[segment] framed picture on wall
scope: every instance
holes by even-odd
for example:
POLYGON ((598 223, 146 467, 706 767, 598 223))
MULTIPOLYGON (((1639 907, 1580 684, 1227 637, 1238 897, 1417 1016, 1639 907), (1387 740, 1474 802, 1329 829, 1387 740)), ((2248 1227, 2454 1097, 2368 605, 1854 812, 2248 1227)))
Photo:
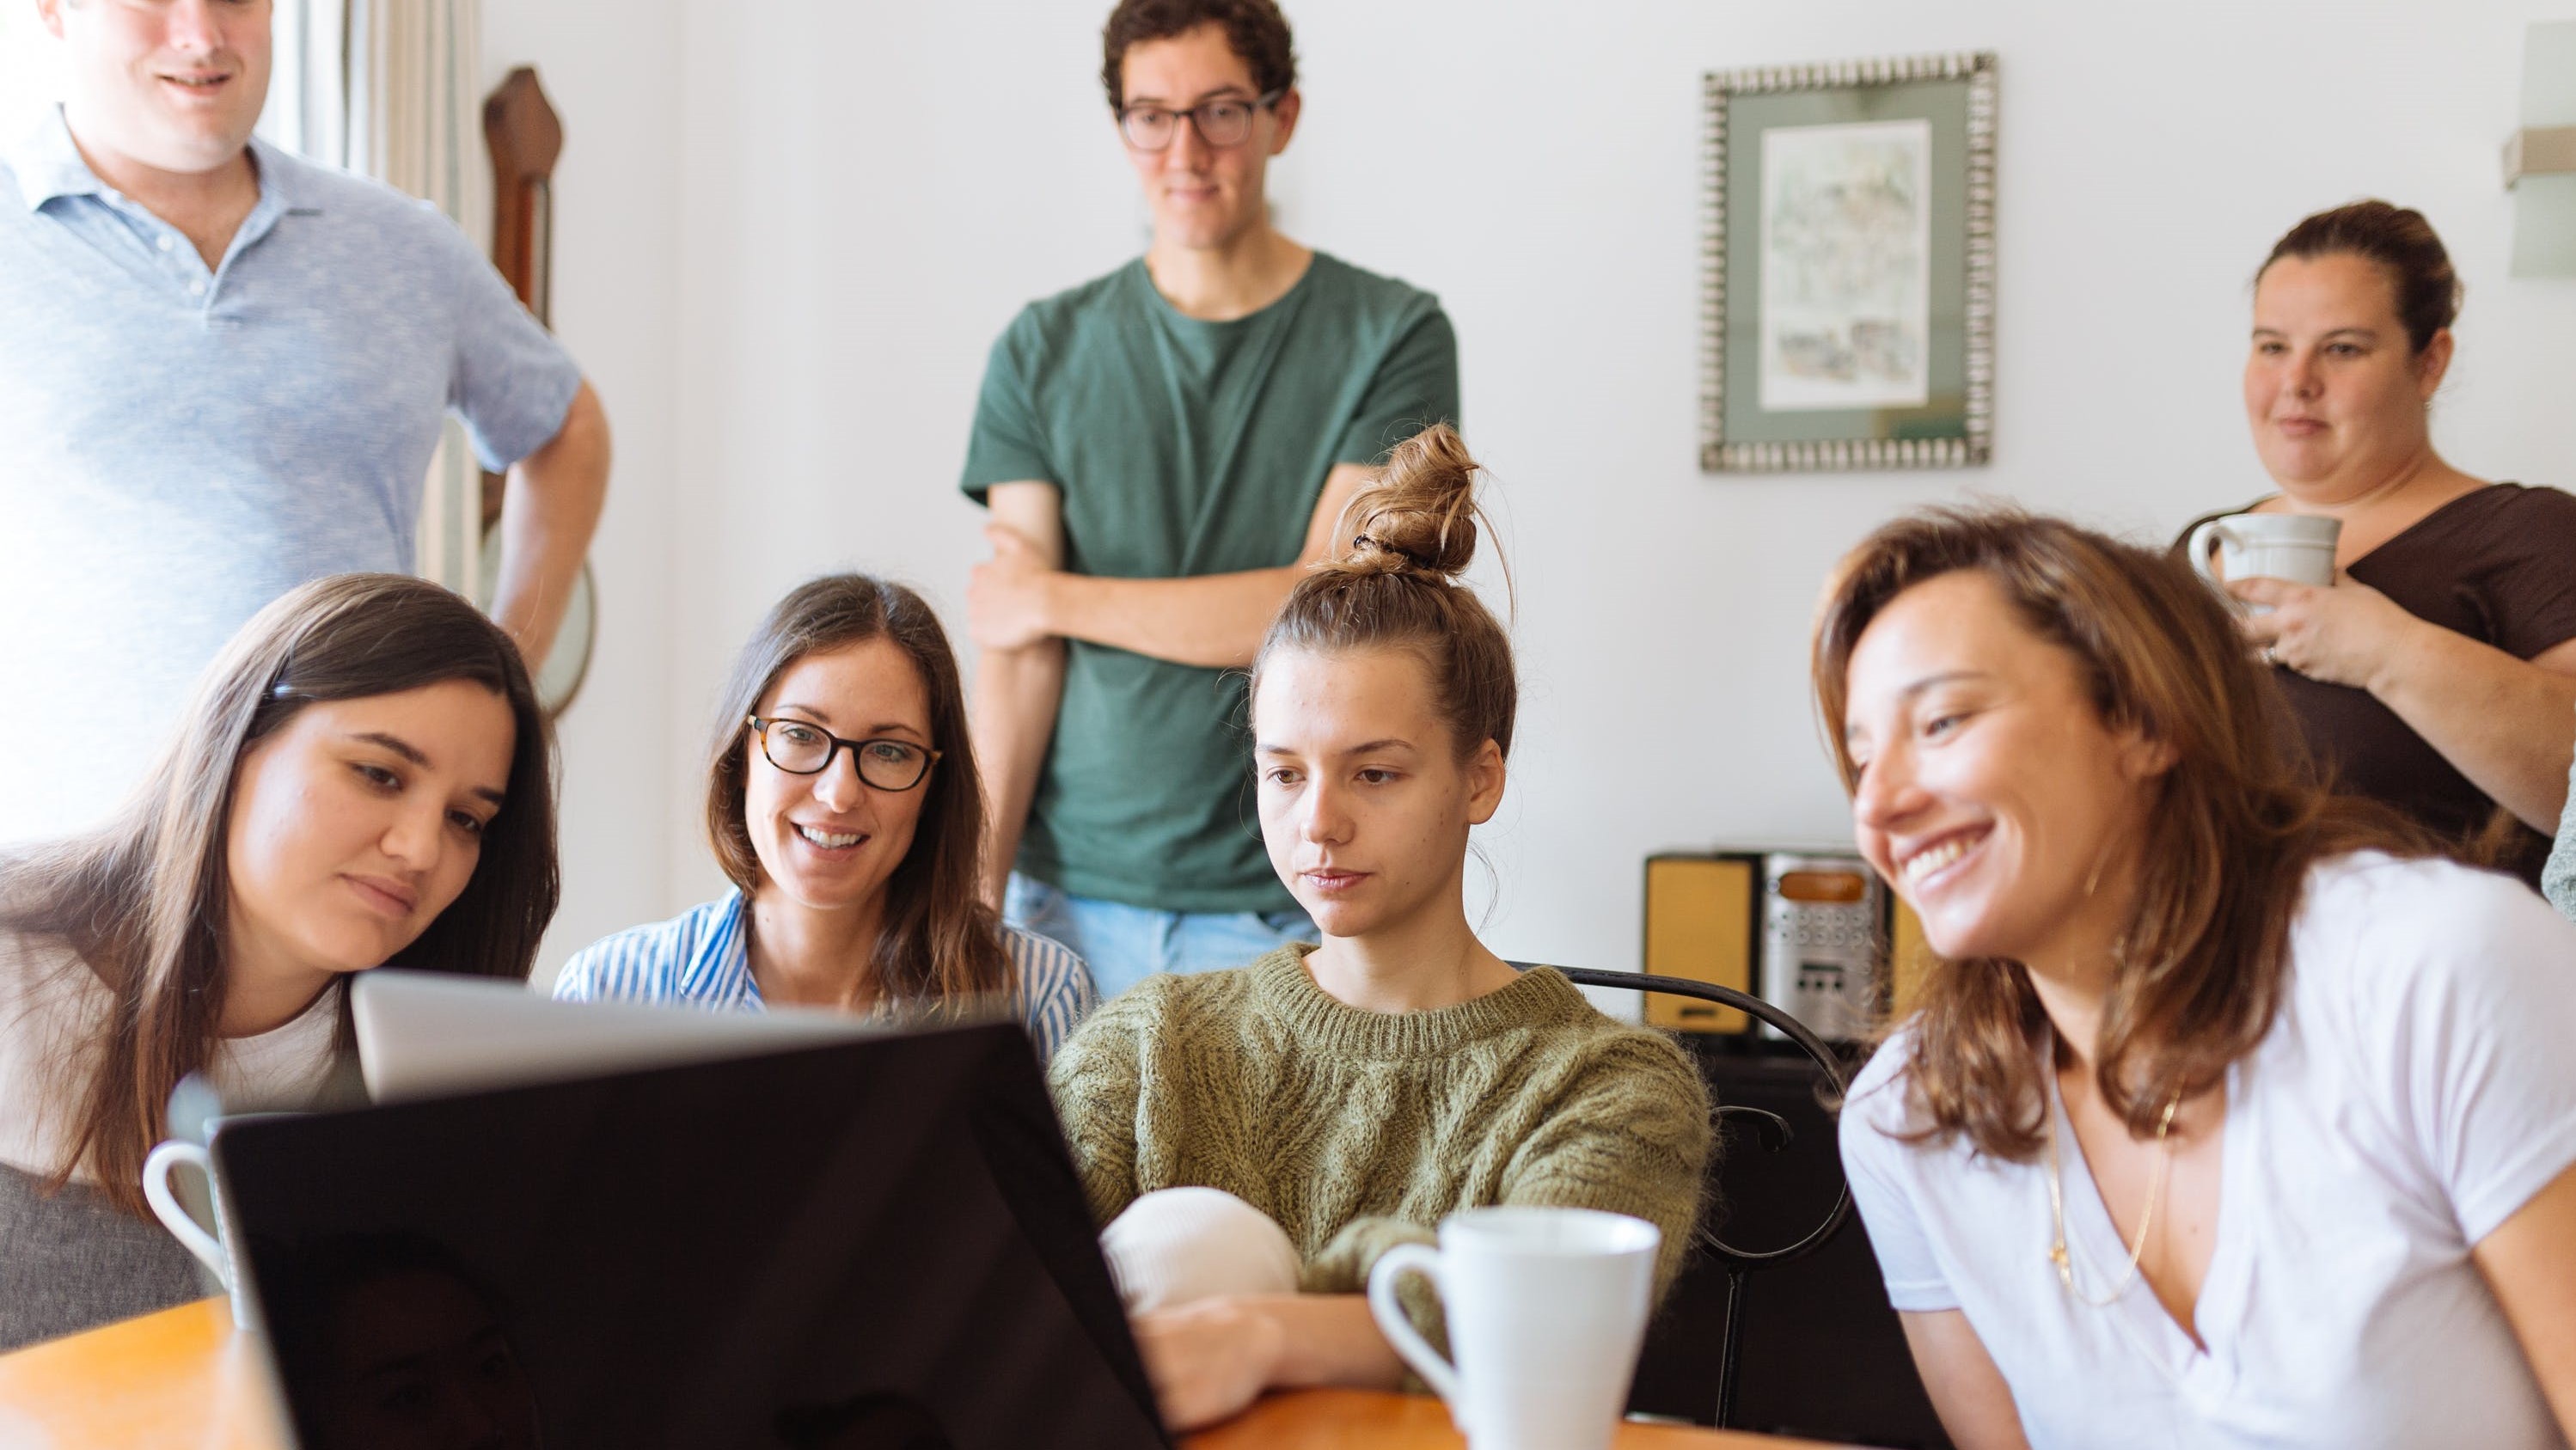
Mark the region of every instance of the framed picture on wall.
POLYGON ((1713 472, 1958 467, 1989 461, 1993 402, 1995 55, 1981 52, 1709 72, 1705 78, 1708 210, 1704 288, 1702 469, 1713 472))

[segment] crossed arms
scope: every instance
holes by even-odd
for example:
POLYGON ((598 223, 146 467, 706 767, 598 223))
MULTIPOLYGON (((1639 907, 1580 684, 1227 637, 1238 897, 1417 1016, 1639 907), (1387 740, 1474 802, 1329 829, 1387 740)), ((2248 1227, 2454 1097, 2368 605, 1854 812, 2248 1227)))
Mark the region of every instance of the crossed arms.
POLYGON ((1096 577, 1066 572, 1061 492, 1051 483, 1030 481, 995 484, 988 493, 994 558, 974 569, 968 591, 970 630, 980 652, 970 719, 973 745, 987 785, 989 822, 983 883, 986 899, 999 907, 1052 733, 1064 679, 1064 640, 1078 639, 1184 665, 1228 669, 1249 665, 1272 618, 1303 571, 1334 553, 1343 508, 1374 470, 1344 462, 1328 472, 1297 560, 1289 566, 1184 578, 1134 579, 1096 577))

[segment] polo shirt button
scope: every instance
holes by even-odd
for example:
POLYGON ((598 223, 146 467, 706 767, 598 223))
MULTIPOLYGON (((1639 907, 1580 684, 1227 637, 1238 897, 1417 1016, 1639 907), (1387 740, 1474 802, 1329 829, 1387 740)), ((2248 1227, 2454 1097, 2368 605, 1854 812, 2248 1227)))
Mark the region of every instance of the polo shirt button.
POLYGON ((189 291, 192 296, 202 296, 206 289, 206 284, 201 280, 194 280, 189 285, 189 291))
POLYGON ((158 238, 158 249, 166 253, 173 250, 174 246, 173 240, 167 234, 158 238))

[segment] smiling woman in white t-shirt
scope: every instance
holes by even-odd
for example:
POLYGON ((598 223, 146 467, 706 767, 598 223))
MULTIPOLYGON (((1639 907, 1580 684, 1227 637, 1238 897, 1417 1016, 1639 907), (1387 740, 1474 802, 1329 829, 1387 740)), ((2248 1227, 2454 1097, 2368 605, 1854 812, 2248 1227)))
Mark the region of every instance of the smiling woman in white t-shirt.
POLYGON ((2517 882, 2428 857, 2421 836, 2376 807, 2320 795, 2282 750, 2281 705, 2214 596, 2168 559, 2053 520, 1977 510, 1919 515, 1883 527, 1842 564, 1821 617, 1813 661, 1821 711, 1833 725, 1862 850, 1917 912, 1937 957, 1918 1005, 1852 1087, 1840 1134, 1852 1188, 1925 1384, 1960 1446, 2556 1446, 2576 1419, 2576 998, 2576 931, 2517 882))
MULTIPOLYGON (((298 1107, 322 1089, 347 1050, 343 983, 378 964, 524 980, 558 896, 548 732, 514 644, 468 602, 424 580, 363 573, 325 578, 289 592, 248 621, 207 671, 158 765, 124 811, 96 834, 0 859, 0 1349, 183 1301, 200 1293, 192 1259, 149 1215, 139 1177, 179 1080, 202 1071, 229 1106, 298 1107)), ((68 770, 154 744, 70 701, 63 706, 60 759, 68 770)))

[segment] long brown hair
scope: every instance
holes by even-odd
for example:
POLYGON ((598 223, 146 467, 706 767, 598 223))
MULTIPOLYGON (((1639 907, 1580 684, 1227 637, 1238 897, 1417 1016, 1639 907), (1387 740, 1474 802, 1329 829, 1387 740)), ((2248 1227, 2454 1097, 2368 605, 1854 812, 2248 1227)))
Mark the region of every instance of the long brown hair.
POLYGON ((168 1098, 180 1079, 211 1061, 227 992, 222 956, 231 893, 226 844, 241 757, 311 704, 395 694, 452 680, 479 682, 507 701, 517 730, 504 804, 485 830, 476 867, 459 898, 386 964, 466 975, 525 979, 559 899, 550 735, 516 648, 502 631, 466 601, 438 586, 406 575, 354 574, 329 577, 287 592, 245 623, 202 677, 166 752, 116 817, 99 831, 23 853, 6 862, 0 928, 61 940, 115 995, 103 1040, 83 1045, 89 1061, 72 1066, 70 1152, 52 1175, 57 1188, 85 1163, 110 1201, 137 1215, 148 1213, 139 1184, 142 1162, 162 1134, 168 1098))
POLYGON ((968 730, 959 670, 946 635, 931 607, 907 587, 858 573, 815 578, 779 600, 741 651, 720 702, 707 748, 706 826, 713 852, 728 879, 748 894, 764 879, 747 827, 745 796, 749 756, 758 746, 745 722, 782 672, 804 657, 883 637, 903 652, 919 673, 929 702, 931 745, 941 756, 920 788, 928 793, 912 846, 885 883, 887 905, 872 959, 877 982, 888 998, 913 1006, 931 1006, 1007 989, 1014 979, 996 915, 980 899, 978 865, 984 826, 982 791, 968 730))
POLYGON ((1400 647, 1419 653, 1429 670, 1435 700, 1462 760, 1490 738, 1507 759, 1516 718, 1517 684, 1511 646, 1503 626, 1472 589, 1457 581, 1474 557, 1478 535, 1474 486, 1479 467, 1452 426, 1436 423, 1393 449, 1377 480, 1356 495, 1345 514, 1353 542, 1337 557, 1301 577, 1270 626, 1252 668, 1252 688, 1257 694, 1263 662, 1283 646, 1325 652, 1371 647, 1400 647))
MULTIPOLYGON (((2143 1138, 2168 1100, 2213 1086, 2268 1033, 2289 981, 2288 933, 2312 864, 2360 848, 2429 855, 2429 839, 2382 807, 2322 793, 2284 742, 2281 696, 2246 648, 2218 596, 2170 555, 2123 543, 2069 523, 2002 508, 1928 510, 1882 526, 1839 564, 1815 628, 1811 669, 1818 708, 1847 790, 1858 776, 1843 734, 1850 657, 1871 622, 1903 592, 1938 576, 1969 569, 1993 581, 2034 634, 2076 657, 2101 720, 2166 746, 2175 761, 2154 787, 2134 908, 2121 938, 2094 1055, 2103 1101, 2143 1138)), ((2035 1046, 2046 1019, 2023 965, 2004 959, 1935 962, 1911 1020, 1910 1090, 1924 1137, 1966 1135, 1980 1152, 2022 1162, 2038 1153, 2047 1097, 2035 1046)))

